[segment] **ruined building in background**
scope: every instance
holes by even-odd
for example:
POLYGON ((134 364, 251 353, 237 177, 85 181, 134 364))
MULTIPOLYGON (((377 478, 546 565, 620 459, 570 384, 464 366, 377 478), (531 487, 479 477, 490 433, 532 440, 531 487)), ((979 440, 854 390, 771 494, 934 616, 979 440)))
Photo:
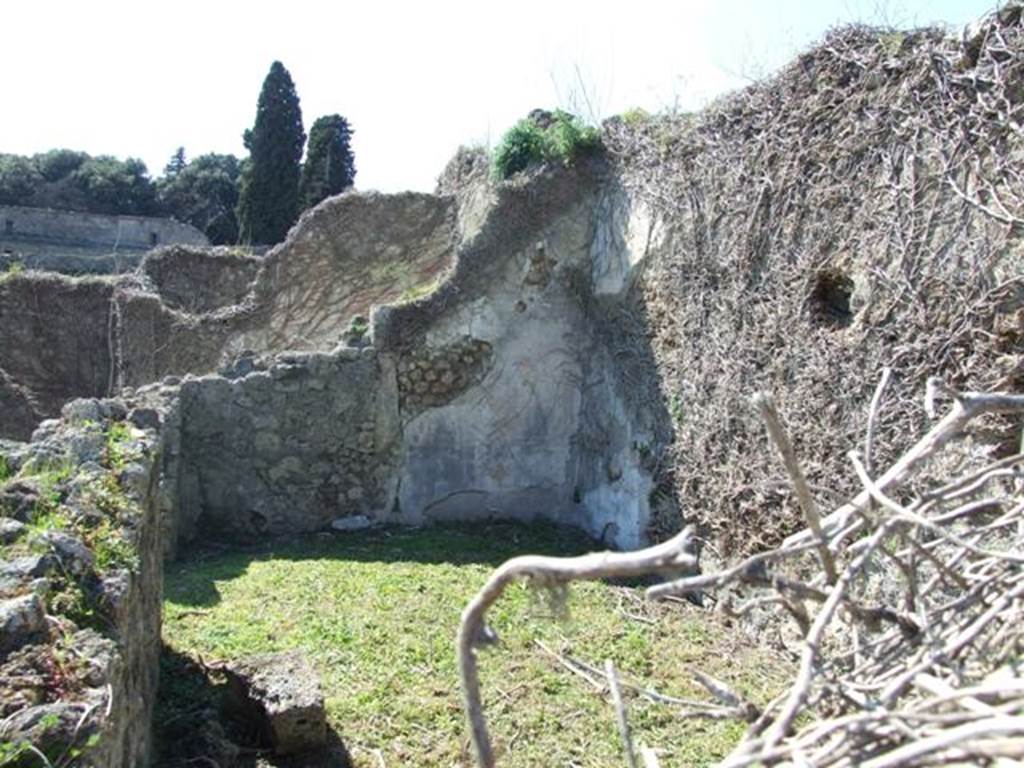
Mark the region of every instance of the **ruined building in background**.
POLYGON ((208 239, 193 226, 165 218, 113 215, 28 207, 0 206, 0 271, 19 263, 23 268, 47 270, 69 274, 103 274, 123 272, 136 267, 144 253, 156 247, 176 244, 198 246, 210 245, 208 239))

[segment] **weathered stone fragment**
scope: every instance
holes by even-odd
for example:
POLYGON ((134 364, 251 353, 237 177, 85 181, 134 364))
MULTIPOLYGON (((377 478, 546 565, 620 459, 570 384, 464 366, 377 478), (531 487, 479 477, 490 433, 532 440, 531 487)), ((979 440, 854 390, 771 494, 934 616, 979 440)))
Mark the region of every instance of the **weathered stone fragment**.
POLYGON ((280 653, 251 656, 232 662, 226 669, 230 687, 224 704, 230 716, 252 721, 260 730, 267 744, 279 755, 290 755, 324 749, 328 733, 319 678, 308 659, 298 650, 280 653))
POLYGON ((39 641, 45 636, 46 626, 45 610, 39 596, 31 594, 0 602, 0 654, 6 654, 30 643, 39 641))
POLYGON ((75 576, 82 576, 91 570, 95 559, 93 553, 81 540, 76 537, 60 531, 46 531, 41 537, 50 547, 58 559, 63 570, 75 576))
POLYGON ((366 515, 359 514, 336 519, 331 524, 331 528, 337 531, 348 531, 361 530, 371 526, 371 521, 366 515))
POLYGON ((18 521, 10 518, 0 517, 0 544, 8 544, 13 542, 20 538, 23 534, 27 527, 24 523, 18 521))
POLYGON ((14 481, 0 491, 0 515, 4 515, 23 522, 27 521, 39 498, 38 488, 34 484, 24 481, 14 481))

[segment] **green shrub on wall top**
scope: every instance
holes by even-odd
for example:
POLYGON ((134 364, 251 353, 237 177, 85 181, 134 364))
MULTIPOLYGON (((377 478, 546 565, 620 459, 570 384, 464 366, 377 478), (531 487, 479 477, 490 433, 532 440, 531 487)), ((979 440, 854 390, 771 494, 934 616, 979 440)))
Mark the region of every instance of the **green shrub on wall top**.
POLYGON ((567 165, 579 156, 595 150, 600 144, 600 134, 597 128, 585 125, 576 117, 560 109, 550 114, 544 113, 521 120, 505 134, 495 150, 493 160, 493 171, 496 178, 505 179, 531 166, 547 162, 558 162, 567 165))

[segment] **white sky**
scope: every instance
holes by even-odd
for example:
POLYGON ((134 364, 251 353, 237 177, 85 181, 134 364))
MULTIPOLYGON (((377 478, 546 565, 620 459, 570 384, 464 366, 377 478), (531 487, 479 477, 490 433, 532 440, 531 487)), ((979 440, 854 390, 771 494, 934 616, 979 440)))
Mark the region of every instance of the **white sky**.
POLYGON ((994 0, 635 0, 624 2, 541 0, 396 2, 181 0, 6 0, 0 8, 0 152, 31 154, 60 146, 100 154, 142 157, 155 177, 177 146, 184 146, 189 157, 212 151, 244 155, 240 134, 253 122, 258 91, 273 59, 282 60, 296 83, 307 132, 316 116, 338 112, 353 125, 358 189, 429 190, 458 144, 495 144, 504 130, 534 107, 570 106, 582 80, 599 118, 639 105, 653 112, 674 104, 686 110, 781 65, 836 23, 861 20, 912 26, 940 21, 958 28, 990 10, 994 0))

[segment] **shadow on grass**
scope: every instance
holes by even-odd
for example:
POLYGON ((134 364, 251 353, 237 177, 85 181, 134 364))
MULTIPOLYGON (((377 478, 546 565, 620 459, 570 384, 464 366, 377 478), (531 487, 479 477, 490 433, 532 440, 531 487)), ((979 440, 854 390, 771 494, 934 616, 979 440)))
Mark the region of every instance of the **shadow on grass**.
POLYGON ((154 714, 155 768, 182 768, 199 765, 215 765, 221 768, 348 768, 353 762, 338 732, 329 729, 326 748, 320 752, 286 757, 275 757, 262 740, 255 724, 242 722, 225 715, 222 705, 227 685, 190 656, 164 645, 161 652, 160 667, 160 686, 156 710, 154 714))
POLYGON ((221 600, 217 582, 230 581, 244 574, 252 562, 274 560, 308 561, 319 560, 343 560, 356 562, 441 564, 462 565, 477 564, 495 567, 511 557, 524 554, 572 556, 603 548, 580 529, 545 522, 523 523, 440 523, 421 528, 382 527, 355 532, 306 534, 285 538, 277 538, 253 545, 219 545, 198 549, 166 567, 164 598, 178 604, 201 608, 216 606, 221 600))

